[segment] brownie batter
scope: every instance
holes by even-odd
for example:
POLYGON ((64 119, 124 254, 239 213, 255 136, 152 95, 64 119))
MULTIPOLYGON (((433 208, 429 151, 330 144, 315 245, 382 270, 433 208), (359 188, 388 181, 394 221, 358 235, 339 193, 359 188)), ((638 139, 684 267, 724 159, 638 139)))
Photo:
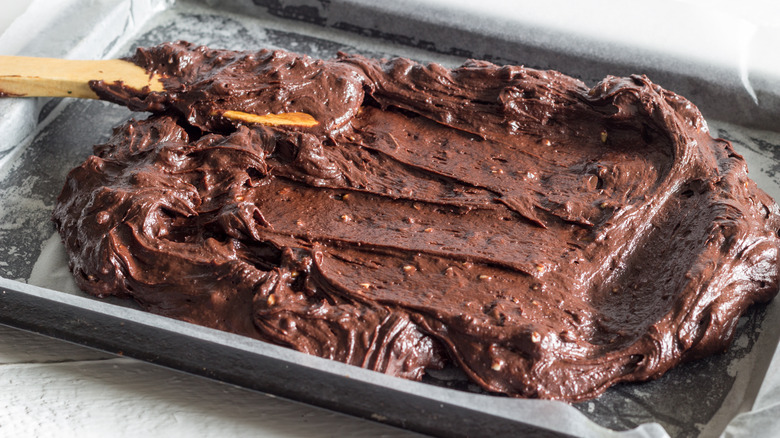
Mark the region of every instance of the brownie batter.
POLYGON ((453 70, 403 59, 377 60, 343 54, 329 61, 279 51, 239 52, 208 49, 181 42, 136 51, 131 61, 165 78, 166 92, 147 94, 104 83, 92 84, 99 96, 156 114, 145 120, 126 122, 68 177, 53 214, 78 284, 92 295, 130 297, 152 312, 290 347, 300 351, 412 379, 452 361, 486 390, 517 396, 579 401, 594 397, 616 382, 655 379, 682 361, 724 351, 732 339, 739 316, 753 303, 769 301, 778 291, 778 206, 747 177, 745 162, 727 141, 712 138, 698 110, 688 101, 640 76, 607 78, 593 88, 560 73, 471 61, 453 70), (306 112, 321 122, 314 128, 241 126, 219 116, 225 109, 255 113, 306 112))

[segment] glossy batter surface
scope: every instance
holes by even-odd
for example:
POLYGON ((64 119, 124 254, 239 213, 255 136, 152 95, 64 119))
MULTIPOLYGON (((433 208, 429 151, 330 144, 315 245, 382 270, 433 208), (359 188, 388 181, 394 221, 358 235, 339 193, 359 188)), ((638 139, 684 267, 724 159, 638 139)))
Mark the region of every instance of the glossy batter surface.
POLYGON ((740 315, 753 303, 769 301, 778 291, 778 206, 746 176, 745 162, 726 141, 712 138, 693 104, 642 77, 608 78, 593 88, 560 73, 471 61, 453 70, 403 59, 376 60, 346 55, 324 61, 279 51, 231 52, 174 43, 138 51, 131 61, 166 77, 166 92, 147 95, 100 82, 92 86, 102 97, 157 114, 144 121, 129 121, 69 176, 52 217, 65 242, 77 282, 89 294, 129 296, 152 312, 261 339, 312 354, 412 379, 451 360, 486 390, 517 396, 578 401, 594 397, 616 382, 654 379, 681 361, 722 351, 728 346, 740 315), (316 128, 235 126, 218 115, 228 109, 255 113, 308 112, 321 122, 316 128))

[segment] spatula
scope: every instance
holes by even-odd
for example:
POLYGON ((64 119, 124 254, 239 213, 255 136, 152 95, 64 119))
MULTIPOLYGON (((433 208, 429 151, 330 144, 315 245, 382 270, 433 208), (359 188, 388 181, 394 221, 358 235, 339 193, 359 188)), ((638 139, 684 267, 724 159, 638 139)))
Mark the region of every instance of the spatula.
MULTIPOLYGON (((116 83, 143 93, 165 92, 165 88, 161 76, 147 72, 142 68, 128 61, 119 59, 103 60, 68 60, 49 58, 6 56, 0 56, 0 97, 68 97, 94 99, 100 98, 89 86, 90 81, 103 81, 107 83, 116 83)), ((307 113, 297 112, 262 115, 230 110, 219 112, 219 116, 238 122, 271 126, 298 126, 309 127, 317 125, 318 121, 307 113)))

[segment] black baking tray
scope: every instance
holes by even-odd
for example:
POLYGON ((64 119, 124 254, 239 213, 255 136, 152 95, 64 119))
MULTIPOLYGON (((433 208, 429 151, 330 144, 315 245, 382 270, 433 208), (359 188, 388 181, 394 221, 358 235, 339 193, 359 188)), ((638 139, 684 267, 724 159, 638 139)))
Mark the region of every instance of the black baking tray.
MULTIPOLYGON (((81 294, 74 295, 13 280, 31 278, 42 249, 55 240, 49 214, 68 171, 87 157, 93 144, 105 141, 113 126, 129 118, 146 116, 103 102, 51 100, 36 108, 32 116, 44 123, 30 139, 5 152, 0 180, 0 250, 6 254, 0 261, 0 323, 365 418, 429 434, 441 436, 665 436, 698 436, 739 388, 748 400, 755 395, 772 355, 757 355, 757 350, 775 350, 780 330, 771 324, 780 312, 775 305, 755 307, 740 322, 735 344, 727 353, 678 367, 655 382, 614 387, 595 400, 571 406, 559 402, 515 399, 482 393, 452 370, 427 377, 423 383, 408 381, 303 354, 266 343, 146 313, 116 301, 99 301, 81 294), (747 384, 729 370, 736 363, 744 364, 754 376, 747 384)), ((124 42, 108 45, 97 56, 130 54, 133 48, 179 39, 230 49, 280 48, 326 58, 342 51, 370 56, 405 56, 425 62, 434 61, 453 66, 470 57, 558 70, 582 78, 591 86, 608 73, 624 75, 637 72, 628 63, 587 59, 584 55, 518 41, 514 33, 489 31, 488 27, 469 25, 468 17, 452 15, 447 20, 357 0, 233 1, 179 2, 158 12, 124 42)), ((714 135, 732 140, 739 151, 745 155, 759 185, 777 198, 780 164, 777 135, 745 129, 742 116, 722 113, 715 101, 721 98, 738 105, 751 105, 740 88, 718 86, 708 77, 696 77, 657 64, 644 70, 667 87, 703 103, 703 110, 741 124, 714 123, 711 127, 714 135)), ((766 128, 761 119, 774 110, 764 108, 754 123, 766 128)))
POLYGON ((462 393, 462 397, 449 395, 450 390, 407 381, 297 352, 281 347, 123 307, 25 285, 0 280, 0 321, 5 324, 149 362, 353 415, 437 436, 572 436, 515 420, 515 411, 525 409, 526 400, 504 399, 501 407, 488 408, 494 403, 492 396, 462 393))

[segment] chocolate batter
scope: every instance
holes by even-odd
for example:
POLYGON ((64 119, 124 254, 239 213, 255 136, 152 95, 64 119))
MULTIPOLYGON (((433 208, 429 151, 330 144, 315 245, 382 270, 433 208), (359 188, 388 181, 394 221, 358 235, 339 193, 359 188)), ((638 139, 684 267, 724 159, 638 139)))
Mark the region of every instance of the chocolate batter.
POLYGON ((346 55, 324 61, 280 51, 232 52, 174 43, 137 51, 131 61, 166 78, 166 93, 146 94, 103 83, 92 84, 101 97, 157 114, 145 120, 126 122, 79 167, 71 171, 52 217, 65 242, 77 283, 92 295, 130 297, 152 312, 288 346, 300 351, 412 379, 451 360, 484 389, 516 396, 579 401, 594 397, 616 382, 655 379, 679 362, 723 351, 731 341, 739 317, 751 303, 768 301, 778 292, 778 206, 747 177, 745 162, 726 141, 712 138, 698 110, 689 102, 640 76, 607 78, 592 89, 562 73, 471 61, 453 70, 403 59, 376 60, 346 55), (236 126, 218 114, 227 109, 253 113, 308 112, 321 122, 316 128, 236 126))

